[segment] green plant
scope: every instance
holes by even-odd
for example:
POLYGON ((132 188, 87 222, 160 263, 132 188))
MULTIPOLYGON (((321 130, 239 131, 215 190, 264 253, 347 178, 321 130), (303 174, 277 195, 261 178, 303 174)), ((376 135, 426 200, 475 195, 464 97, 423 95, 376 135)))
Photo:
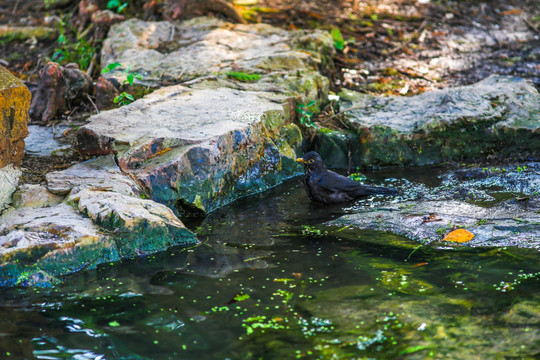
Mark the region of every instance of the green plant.
POLYGON ((57 40, 59 47, 55 49, 55 51, 51 58, 51 61, 61 63, 77 63, 81 70, 87 70, 96 52, 96 47, 92 43, 85 40, 83 35, 79 33, 73 28, 67 24, 62 19, 58 23, 59 36, 57 40), (66 34, 66 25, 75 34, 76 40, 75 42, 70 41, 66 34))
POLYGON ((302 228, 302 232, 301 232, 303 236, 321 237, 328 234, 326 231, 324 232, 311 226, 307 225, 303 225, 302 228))
MULTIPOLYGON (((136 72, 131 71, 131 66, 128 66, 126 69, 122 70, 122 75, 126 75, 126 79, 122 82, 122 84, 126 84, 127 82, 131 87, 133 84, 135 79, 143 80, 141 79, 145 78, 140 74, 136 72)), ((102 74, 104 74, 123 66, 120 63, 116 62, 114 63, 109 64, 104 68, 102 70, 102 74)))
POLYGON ((335 48, 340 51, 344 50, 346 42, 343 38, 340 29, 335 27, 331 29, 330 33, 333 39, 335 48))
POLYGON ((116 9, 117 13, 121 13, 128 5, 128 3, 127 1, 119 0, 109 0, 107 3, 107 9, 116 9))
POLYGON ((316 100, 314 100, 306 104, 301 103, 297 105, 296 110, 297 112, 300 116, 300 123, 306 126, 316 128, 319 128, 313 123, 312 118, 313 115, 318 109, 316 100))
MULTIPOLYGON (((141 74, 134 72, 130 70, 130 65, 126 69, 122 70, 122 74, 126 76, 126 80, 123 80, 122 85, 126 84, 133 85, 135 78, 140 80, 144 78, 141 74)), ((121 106, 127 105, 135 100, 134 96, 124 91, 113 99, 113 101, 121 106)), ((105 74, 118 68, 123 66, 120 63, 116 62, 107 65, 106 67, 102 69, 102 74, 105 74)))
POLYGON ((125 91, 121 93, 113 99, 114 103, 118 104, 121 106, 127 105, 135 100, 133 96, 125 91))
POLYGON ((246 82, 254 82, 260 79, 262 75, 258 74, 251 74, 242 72, 238 72, 231 71, 224 73, 230 78, 232 78, 239 81, 246 82))

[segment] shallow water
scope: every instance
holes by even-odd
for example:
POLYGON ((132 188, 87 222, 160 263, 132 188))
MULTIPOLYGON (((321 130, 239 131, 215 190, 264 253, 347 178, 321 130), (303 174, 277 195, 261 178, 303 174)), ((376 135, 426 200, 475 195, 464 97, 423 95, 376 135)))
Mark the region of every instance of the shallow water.
MULTIPOLYGON (((366 358, 389 359, 534 359, 540 356, 540 318, 539 255, 536 250, 517 249, 439 248, 423 246, 402 237, 382 233, 326 227, 323 223, 353 210, 355 206, 377 206, 393 199, 380 199, 329 207, 310 204, 298 178, 260 195, 243 199, 200 220, 186 221, 204 243, 191 249, 173 249, 164 253, 114 264, 73 276, 64 284, 52 289, 5 289, 0 296, 0 359, 357 359, 366 358)), ((437 177, 442 170, 435 168, 418 170, 392 170, 368 175, 373 180, 394 176, 428 188, 441 184, 437 177)))

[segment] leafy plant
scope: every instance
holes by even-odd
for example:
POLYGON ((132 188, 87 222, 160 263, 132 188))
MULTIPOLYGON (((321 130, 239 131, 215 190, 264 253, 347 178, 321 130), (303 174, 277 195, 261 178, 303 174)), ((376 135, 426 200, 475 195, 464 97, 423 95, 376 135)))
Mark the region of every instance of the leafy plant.
POLYGON ((317 103, 316 99, 306 104, 298 104, 296 108, 297 113, 300 115, 300 120, 301 124, 302 124, 309 127, 318 128, 313 122, 312 119, 313 114, 318 110, 317 103))
POLYGON ((307 225, 303 225, 302 228, 302 235, 304 236, 321 237, 328 234, 326 231, 324 232, 311 226, 307 225))
MULTIPOLYGON (((129 66, 121 72, 127 78, 123 80, 122 85, 126 84, 133 85, 135 79, 140 79, 138 80, 144 79, 142 75, 136 72, 131 71, 129 66)), ((114 103, 116 103, 122 106, 126 105, 134 101, 134 96, 124 91, 113 99, 114 103)), ((102 74, 105 74, 118 68, 123 66, 120 63, 116 62, 107 65, 106 67, 102 69, 102 74)))
POLYGON ((340 30, 336 27, 335 27, 331 29, 330 33, 333 39, 335 48, 340 51, 344 50, 346 42, 344 40, 340 30))
POLYGON ((238 72, 231 71, 224 73, 230 78, 232 78, 239 81, 246 82, 254 82, 260 79, 262 75, 258 74, 251 74, 242 72, 238 72))
MULTIPOLYGON (((133 84, 135 79, 143 80, 141 79, 145 78, 140 74, 136 72, 134 72, 130 70, 131 66, 128 66, 127 68, 122 71, 122 74, 126 76, 126 78, 122 83, 122 84, 126 84, 127 82, 131 87, 133 84)), ((109 64, 103 69, 102 70, 102 74, 108 73, 109 72, 117 68, 122 67, 121 63, 116 62, 114 63, 109 64)))
POLYGON ((77 63, 81 70, 87 70, 96 52, 96 47, 92 43, 85 40, 83 36, 76 31, 76 29, 69 27, 72 32, 76 34, 76 41, 72 43, 66 35, 66 24, 62 19, 58 23, 59 36, 57 40, 59 47, 55 49, 55 52, 51 58, 51 61, 62 63, 77 63))
POLYGON ((125 91, 121 93, 113 99, 114 103, 118 104, 121 106, 127 105, 135 100, 133 96, 125 91))
POLYGON ((116 9, 117 13, 121 13, 128 5, 128 3, 127 1, 117 0, 109 0, 107 3, 107 9, 116 9))

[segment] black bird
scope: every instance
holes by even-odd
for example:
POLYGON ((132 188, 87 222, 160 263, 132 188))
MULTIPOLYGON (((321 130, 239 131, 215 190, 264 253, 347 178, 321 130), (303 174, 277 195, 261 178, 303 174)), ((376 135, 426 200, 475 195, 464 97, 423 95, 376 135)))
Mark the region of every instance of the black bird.
POLYGON ((305 174, 304 183, 306 191, 310 200, 327 204, 339 203, 352 200, 358 198, 376 194, 383 194, 388 195, 398 193, 395 189, 365 185, 359 183, 353 180, 327 169, 320 155, 313 151, 310 151, 301 158, 296 159, 296 161, 302 163, 305 169, 305 174))

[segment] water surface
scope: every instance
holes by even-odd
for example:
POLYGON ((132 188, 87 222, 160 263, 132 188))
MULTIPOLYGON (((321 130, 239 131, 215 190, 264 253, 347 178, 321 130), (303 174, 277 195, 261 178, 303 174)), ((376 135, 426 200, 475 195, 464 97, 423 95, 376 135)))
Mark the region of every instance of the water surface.
MULTIPOLYGON (((405 238, 383 233, 328 227, 323 224, 360 206, 377 206, 396 199, 372 199, 358 203, 335 206, 320 206, 309 202, 298 178, 263 194, 243 199, 202 219, 187 219, 186 223, 197 233, 202 245, 189 249, 172 249, 168 252, 99 267, 95 270, 72 276, 63 284, 52 289, 5 289, 0 296, 0 359, 361 359, 365 358, 386 359, 534 359, 540 356, 540 290, 538 278, 540 264, 537 250, 423 246, 405 238)), ((428 189, 440 183, 437 176, 442 170, 436 168, 368 174, 379 184, 384 177, 403 177, 428 189)))

